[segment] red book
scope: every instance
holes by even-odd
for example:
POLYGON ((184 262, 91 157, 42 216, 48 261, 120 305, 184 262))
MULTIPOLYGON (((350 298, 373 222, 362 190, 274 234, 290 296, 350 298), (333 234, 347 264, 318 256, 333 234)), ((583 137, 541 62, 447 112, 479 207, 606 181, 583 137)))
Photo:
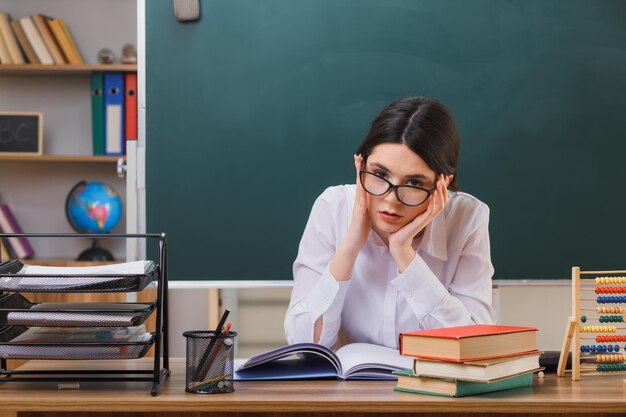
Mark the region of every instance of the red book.
POLYGON ((461 362, 519 355, 537 351, 536 342, 536 328, 528 327, 493 325, 470 325, 464 326, 406 332, 400 334, 400 351, 402 355, 455 362, 461 362))
MULTIPOLYGON (((23 233, 12 212, 7 204, 0 204, 0 231, 3 233, 23 233)), ((20 259, 30 258, 34 255, 34 251, 28 241, 25 237, 8 237, 8 241, 11 246, 12 252, 20 259)))
POLYGON ((137 113, 138 109, 137 94, 137 74, 133 72, 129 72, 125 74, 125 140, 137 140, 138 135, 137 124, 137 113))

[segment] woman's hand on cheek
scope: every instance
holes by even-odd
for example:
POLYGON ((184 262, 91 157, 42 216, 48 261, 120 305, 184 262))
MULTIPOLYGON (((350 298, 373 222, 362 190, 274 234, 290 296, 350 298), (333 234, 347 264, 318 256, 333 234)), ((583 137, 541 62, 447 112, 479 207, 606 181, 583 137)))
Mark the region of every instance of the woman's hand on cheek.
POLYGON ((363 158, 359 155, 355 155, 354 160, 356 172, 356 193, 351 221, 345 237, 339 246, 335 255, 329 265, 329 271, 334 276, 337 281, 345 281, 350 279, 355 262, 358 255, 367 240, 370 230, 370 222, 367 207, 367 200, 365 191, 360 182, 360 171, 363 164, 363 158))
POLYGON ((366 193, 361 184, 360 179, 360 171, 362 168, 364 158, 360 155, 355 155, 354 159, 356 174, 356 192, 352 216, 348 231, 341 245, 340 250, 351 256, 356 257, 366 242, 370 231, 370 221, 367 206, 367 198, 366 193))
POLYGON ((412 246, 413 239, 438 215, 443 211, 448 200, 447 187, 452 177, 444 177, 442 174, 436 184, 436 189, 430 196, 428 200, 428 208, 414 219, 402 228, 389 236, 389 249, 397 264, 400 271, 403 272, 409 265, 415 257, 415 251, 412 246))

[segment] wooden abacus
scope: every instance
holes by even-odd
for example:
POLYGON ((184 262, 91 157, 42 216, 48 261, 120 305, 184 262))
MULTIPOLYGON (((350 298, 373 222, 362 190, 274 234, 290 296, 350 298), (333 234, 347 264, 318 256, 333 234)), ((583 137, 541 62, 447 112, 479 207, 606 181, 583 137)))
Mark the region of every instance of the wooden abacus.
POLYGON ((610 374, 626 374, 626 345, 618 342, 626 342, 626 282, 626 275, 626 271, 581 271, 579 267, 572 267, 572 315, 569 317, 557 370, 557 376, 564 376, 566 372, 571 372, 572 380, 580 380, 581 376, 600 376, 610 374), (572 367, 570 371, 566 369, 568 354, 572 348, 572 367), (585 278, 581 279, 581 275, 595 275, 595 278, 585 278), (624 307, 614 306, 621 303, 624 307), (594 332, 595 336, 588 336, 594 332))

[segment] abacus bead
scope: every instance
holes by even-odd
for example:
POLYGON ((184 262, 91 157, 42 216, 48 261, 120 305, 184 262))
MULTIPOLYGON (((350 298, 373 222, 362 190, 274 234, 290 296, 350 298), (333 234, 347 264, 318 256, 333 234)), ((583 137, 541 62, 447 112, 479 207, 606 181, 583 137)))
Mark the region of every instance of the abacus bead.
POLYGON ((590 348, 592 353, 595 353, 596 351, 596 346, 594 345, 593 344, 590 348))
POLYGON ((615 344, 617 345, 614 345, 614 348, 615 352, 619 352, 620 350, 620 349, 619 345, 615 344))
POLYGON ((608 348, 608 352, 613 352, 613 345, 609 345, 608 348))
POLYGON ((581 322, 585 323, 587 319, 586 316, 583 315, 581 318, 581 322))

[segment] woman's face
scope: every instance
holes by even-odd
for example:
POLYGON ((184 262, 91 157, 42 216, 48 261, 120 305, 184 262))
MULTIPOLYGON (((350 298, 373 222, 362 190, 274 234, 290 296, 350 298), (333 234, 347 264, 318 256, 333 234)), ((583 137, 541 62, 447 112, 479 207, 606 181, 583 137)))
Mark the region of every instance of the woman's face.
MULTIPOLYGON (((415 186, 430 190, 436 184, 436 173, 425 163, 423 159, 403 144, 385 143, 376 146, 367 159, 364 169, 384 178, 395 185, 404 185, 415 186)), ((408 206, 399 201, 394 190, 378 197, 367 193, 367 206, 372 227, 385 241, 390 234, 399 230, 428 208, 428 200, 417 206, 408 206)))

